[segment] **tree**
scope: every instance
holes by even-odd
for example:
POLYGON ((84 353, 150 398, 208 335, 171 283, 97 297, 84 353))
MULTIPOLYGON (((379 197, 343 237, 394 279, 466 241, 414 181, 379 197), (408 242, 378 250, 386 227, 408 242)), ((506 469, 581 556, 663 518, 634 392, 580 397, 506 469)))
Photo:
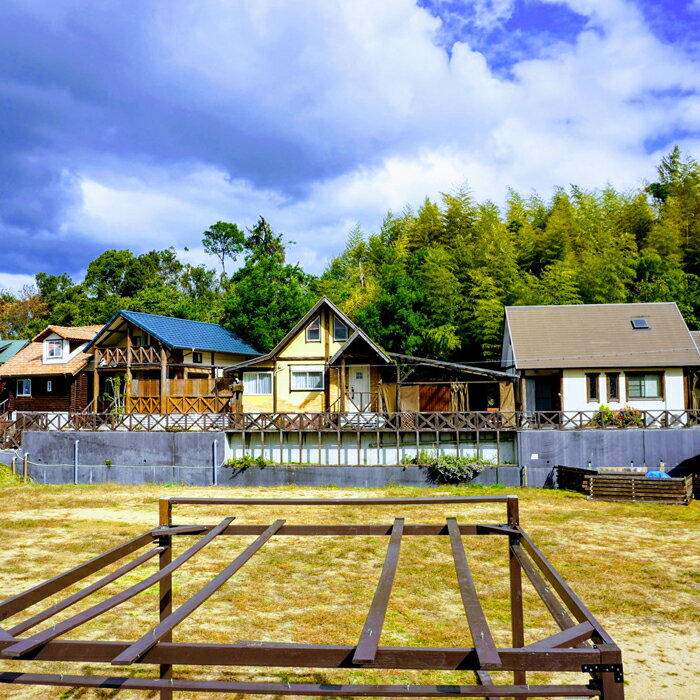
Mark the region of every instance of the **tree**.
POLYGON ((0 294, 0 337, 11 339, 27 339, 31 338, 43 329, 46 324, 47 305, 42 299, 36 288, 27 285, 23 287, 17 297, 6 293, 0 294))
POLYGON ((310 287, 313 279, 298 266, 284 263, 285 252, 281 237, 274 234, 265 220, 261 217, 246 244, 249 251, 244 264, 231 278, 231 285, 224 300, 224 325, 263 352, 271 350, 311 307, 315 299, 310 287))
POLYGON ((261 215, 255 226, 249 229, 249 234, 245 239, 245 247, 250 255, 256 258, 274 256, 280 256, 283 263, 285 258, 285 248, 281 236, 274 234, 270 226, 261 215))
POLYGON ((244 248, 246 240, 244 233, 240 230, 236 224, 219 221, 204 232, 202 241, 204 249, 208 254, 216 256, 220 261, 222 268, 222 275, 226 276, 225 262, 228 257, 234 260, 240 255, 244 248))

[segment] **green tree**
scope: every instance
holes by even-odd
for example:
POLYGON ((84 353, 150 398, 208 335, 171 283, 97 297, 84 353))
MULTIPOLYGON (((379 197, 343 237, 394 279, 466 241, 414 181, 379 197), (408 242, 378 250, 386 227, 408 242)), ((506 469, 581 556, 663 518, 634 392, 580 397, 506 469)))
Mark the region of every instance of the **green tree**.
POLYGON ((245 235, 236 224, 227 222, 219 221, 204 232, 202 241, 204 249, 207 253, 218 258, 222 268, 222 276, 226 275, 225 263, 227 258, 234 260, 242 253, 245 245, 245 235))

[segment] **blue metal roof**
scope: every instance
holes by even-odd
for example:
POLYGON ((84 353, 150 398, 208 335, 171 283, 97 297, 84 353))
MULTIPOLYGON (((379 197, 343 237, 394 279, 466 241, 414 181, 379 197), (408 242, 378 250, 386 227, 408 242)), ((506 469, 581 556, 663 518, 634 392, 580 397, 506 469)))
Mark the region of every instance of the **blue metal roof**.
POLYGON ((8 361, 29 343, 29 340, 0 340, 0 365, 8 361))
POLYGON ((105 325, 104 330, 88 345, 86 349, 92 346, 119 315, 131 322, 172 348, 180 348, 251 355, 262 354, 222 325, 156 315, 133 311, 121 310, 105 325))

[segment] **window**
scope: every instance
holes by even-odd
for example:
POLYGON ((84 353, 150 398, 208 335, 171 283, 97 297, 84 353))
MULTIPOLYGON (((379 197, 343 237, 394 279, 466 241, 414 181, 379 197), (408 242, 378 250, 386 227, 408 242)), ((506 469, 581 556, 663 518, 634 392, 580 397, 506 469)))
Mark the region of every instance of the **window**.
POLYGON ((660 373, 629 373, 626 375, 627 381, 627 399, 663 399, 663 375, 660 373))
POLYGON ((17 380, 17 387, 16 396, 31 396, 31 380, 29 379, 17 380))
POLYGON ((334 315, 334 341, 346 341, 348 338, 348 328, 338 317, 334 315))
POLYGON ((598 382, 599 374, 595 373, 586 374, 587 394, 587 402, 599 402, 599 393, 598 382))
POLYGON ((203 360, 203 356, 201 352, 193 352, 193 363, 200 364, 202 364, 203 360))
POLYGON ((46 389, 47 393, 51 393, 52 391, 52 380, 47 380, 47 384, 46 389))
POLYGON ((643 318, 636 318, 631 320, 632 328, 636 330, 646 329, 650 329, 647 319, 643 318))
POLYGON ((321 338, 320 329, 320 317, 316 317, 306 328, 306 342, 320 342, 321 338))
POLYGON ((606 375, 607 383, 607 394, 608 402, 615 402, 619 401, 619 373, 609 373, 606 375))
POLYGON ((290 389, 293 391, 318 391, 324 389, 324 368, 321 366, 299 366, 290 368, 290 389))
POLYGON ((58 358, 62 358, 63 352, 63 340, 48 340, 47 343, 47 357, 55 359, 58 358))
POLYGON ((243 372, 244 394, 251 395, 272 395, 272 372, 268 371, 262 372, 243 372))

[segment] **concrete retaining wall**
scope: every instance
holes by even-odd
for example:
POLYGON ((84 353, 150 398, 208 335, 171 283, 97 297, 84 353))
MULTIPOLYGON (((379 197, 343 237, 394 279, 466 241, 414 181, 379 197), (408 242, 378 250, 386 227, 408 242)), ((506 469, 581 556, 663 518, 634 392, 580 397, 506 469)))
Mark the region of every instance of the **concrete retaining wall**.
POLYGON ((224 461, 226 438, 224 433, 208 432, 125 432, 114 431, 82 432, 54 432, 28 431, 23 434, 22 445, 23 451, 29 453, 31 463, 38 465, 73 465, 75 441, 79 440, 79 465, 104 465, 108 459, 112 465, 169 466, 211 467, 214 459, 214 443, 217 444, 217 464, 224 461))
MULTIPOLYGON (((269 466, 235 470, 229 467, 219 467, 216 472, 219 486, 272 486, 292 484, 303 486, 329 486, 370 488, 392 485, 426 487, 435 486, 428 480, 425 468, 413 466, 402 467, 362 466, 269 466)), ((157 466, 101 466, 78 467, 78 484, 102 483, 137 484, 155 483, 164 484, 181 484, 191 486, 210 486, 214 484, 213 467, 157 466)), ((29 477, 36 482, 50 484, 74 483, 74 467, 29 464, 29 477)), ((516 467, 488 468, 470 483, 487 485, 500 484, 516 487, 520 485, 520 470, 516 467)))

